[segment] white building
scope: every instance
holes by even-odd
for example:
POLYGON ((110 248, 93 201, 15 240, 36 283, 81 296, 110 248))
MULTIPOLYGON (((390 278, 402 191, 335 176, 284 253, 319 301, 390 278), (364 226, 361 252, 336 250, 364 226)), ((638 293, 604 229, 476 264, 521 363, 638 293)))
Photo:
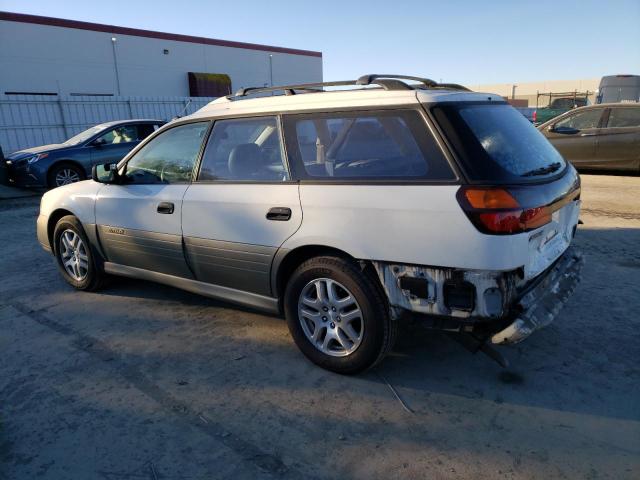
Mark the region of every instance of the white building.
POLYGON ((318 52, 189 36, 39 16, 0 12, 0 94, 106 95, 111 96, 215 96, 215 91, 221 84, 233 91, 241 87, 322 81, 322 54, 318 52), (200 75, 191 75, 192 81, 190 86, 188 72, 200 75))

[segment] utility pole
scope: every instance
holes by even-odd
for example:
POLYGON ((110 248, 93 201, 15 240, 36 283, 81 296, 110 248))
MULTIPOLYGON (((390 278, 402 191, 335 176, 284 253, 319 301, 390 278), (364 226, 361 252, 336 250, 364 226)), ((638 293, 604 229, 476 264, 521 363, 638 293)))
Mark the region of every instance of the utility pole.
POLYGON ((271 54, 269 54, 269 60, 270 78, 270 86, 273 87, 273 55, 271 54))
POLYGON ((121 95, 120 84, 119 74, 118 67, 116 51, 116 44, 117 40, 116 37, 111 37, 112 50, 113 54, 114 63, 114 67, 116 79, 117 91, 117 95, 119 96, 121 95))

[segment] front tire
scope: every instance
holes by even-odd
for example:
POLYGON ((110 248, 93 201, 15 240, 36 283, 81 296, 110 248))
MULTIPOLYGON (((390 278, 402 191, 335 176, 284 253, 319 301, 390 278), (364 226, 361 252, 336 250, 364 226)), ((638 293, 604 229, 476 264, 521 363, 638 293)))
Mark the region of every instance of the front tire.
POLYGON ((354 374, 377 365, 392 348, 397 330, 397 322, 391 320, 387 303, 378 284, 353 261, 339 257, 324 256, 310 259, 298 267, 289 279, 284 296, 284 308, 289 330, 297 346, 308 359, 325 369, 344 374, 354 374))
POLYGON ((65 281, 78 290, 91 291, 97 290, 103 286, 106 276, 98 266, 89 241, 79 220, 73 214, 61 218, 57 223, 54 230, 53 239, 54 253, 58 267, 65 281))

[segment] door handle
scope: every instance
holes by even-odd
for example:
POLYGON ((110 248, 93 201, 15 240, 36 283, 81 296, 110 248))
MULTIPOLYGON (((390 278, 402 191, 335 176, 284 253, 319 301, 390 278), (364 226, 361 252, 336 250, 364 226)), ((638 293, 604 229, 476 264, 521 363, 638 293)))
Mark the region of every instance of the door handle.
POLYGON ((273 207, 267 212, 266 217, 268 220, 281 221, 288 221, 291 217, 292 212, 290 208, 286 207, 273 207))
POLYGON ((174 204, 171 202, 162 202, 158 204, 157 208, 157 212, 161 214, 173 214, 174 212, 174 204))
POLYGON ((594 136, 597 134, 593 133, 583 133, 579 136, 584 137, 590 136, 594 136))

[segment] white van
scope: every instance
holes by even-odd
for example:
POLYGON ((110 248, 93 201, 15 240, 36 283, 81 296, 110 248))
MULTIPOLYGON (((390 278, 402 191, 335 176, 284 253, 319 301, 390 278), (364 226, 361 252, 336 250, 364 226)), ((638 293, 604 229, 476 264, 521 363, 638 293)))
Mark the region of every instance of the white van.
POLYGON ((597 99, 597 104, 608 103, 635 103, 640 102, 640 75, 614 75, 602 77, 599 88, 597 99))

